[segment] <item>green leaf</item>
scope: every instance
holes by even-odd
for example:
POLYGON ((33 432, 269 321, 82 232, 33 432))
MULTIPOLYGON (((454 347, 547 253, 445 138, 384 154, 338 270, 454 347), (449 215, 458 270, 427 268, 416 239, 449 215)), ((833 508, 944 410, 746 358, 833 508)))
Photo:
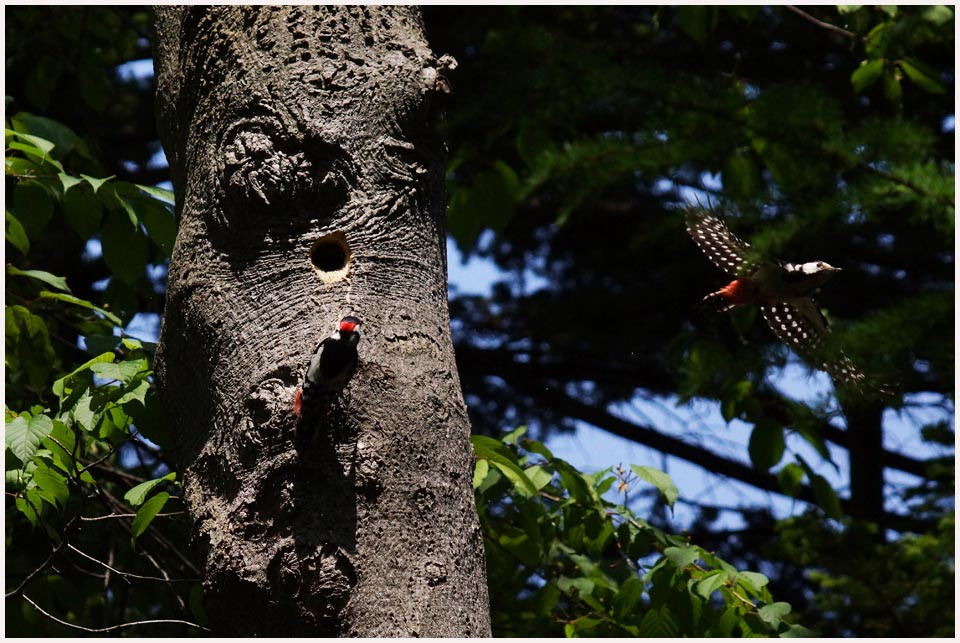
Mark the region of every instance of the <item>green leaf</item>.
POLYGON ((682 30, 689 36, 700 44, 704 44, 717 23, 717 13, 714 7, 691 5, 678 5, 676 9, 677 19, 682 30))
POLYGON ((44 390, 48 384, 51 371, 58 366, 59 360, 50 342, 49 332, 43 319, 22 306, 14 305, 5 308, 5 360, 8 371, 8 385, 12 381, 19 381, 24 374, 29 385, 36 392, 44 390))
POLYGON ((614 599, 613 605, 615 618, 621 620, 633 613, 644 591, 644 584, 640 579, 635 576, 630 576, 621 586, 614 599))
POLYGON ((902 86, 898 75, 891 69, 885 69, 883 77, 883 89, 884 95, 892 105, 899 106, 902 100, 902 86))
POLYGON ((68 429, 64 423, 58 420, 53 420, 53 429, 49 435, 42 441, 43 446, 49 450, 53 455, 55 464, 61 467, 64 471, 69 472, 73 471, 75 467, 73 462, 73 458, 76 446, 76 435, 72 430, 68 429))
POLYGON ((782 638, 812 638, 821 636, 818 632, 797 624, 790 624, 786 630, 779 632, 779 636, 782 638))
POLYGON ((565 487, 571 496, 579 502, 587 504, 598 502, 599 498, 592 486, 592 482, 586 479, 582 473, 568 463, 559 459, 555 459, 552 463, 560 477, 563 487, 565 487))
POLYGON ((90 189, 76 189, 65 193, 63 200, 63 214, 69 226, 83 239, 89 238, 100 229, 103 212, 103 207, 100 201, 90 189))
POLYGON ((728 606, 719 617, 711 628, 708 636, 715 638, 727 638, 731 637, 735 626, 740 622, 739 614, 734 606, 728 606))
POLYGON ((118 191, 115 186, 112 192, 113 196, 127 215, 130 222, 134 229, 138 228, 139 218, 134 208, 132 203, 124 198, 118 191))
POLYGON ((552 460, 554 457, 551 451, 541 442, 527 439, 521 439, 521 446, 529 452, 541 455, 548 460, 552 460))
MULTIPOLYGON (((26 498, 19 496, 15 500, 15 504, 18 510, 27 518, 31 525, 36 526, 38 523, 38 517, 34 507, 39 505, 37 502, 28 502, 26 498)), ((36 495, 35 490, 28 490, 27 495, 28 499, 32 495, 36 495)))
POLYGON ((668 547, 663 551, 663 555, 673 563, 676 567, 681 569, 695 562, 699 557, 699 548, 692 546, 684 546, 682 547, 668 547))
POLYGON ((127 387, 125 391, 120 397, 116 399, 115 404, 122 405, 134 401, 139 402, 143 404, 146 396, 151 386, 149 382, 145 379, 132 381, 127 387))
POLYGON ((756 572, 744 571, 739 571, 736 576, 736 582, 746 588, 749 592, 755 596, 759 594, 761 589, 769 583, 769 579, 764 575, 756 572))
POLYGON ((92 186, 95 194, 103 184, 112 179, 115 178, 114 175, 100 179, 88 176, 89 175, 81 174, 79 175, 92 186))
POLYGON ((150 369, 146 358, 135 358, 111 363, 102 361, 91 365, 89 369, 101 377, 111 380, 116 380, 125 384, 129 382, 138 375, 145 373, 150 369))
POLYGON ((18 182, 14 190, 13 211, 24 228, 29 238, 36 240, 41 238, 54 212, 54 201, 39 182, 30 180, 18 182))
POLYGON ((812 488, 818 505, 825 513, 829 517, 837 520, 841 519, 843 515, 841 503, 833 487, 826 479, 819 475, 808 472, 812 488))
POLYGON ((83 180, 69 175, 64 172, 57 173, 62 185, 64 194, 65 194, 73 187, 83 182, 83 180))
POLYGON ((653 467, 645 466, 631 465, 631 470, 641 479, 651 484, 658 489, 666 502, 671 508, 679 496, 678 490, 669 475, 653 467))
POLYGON ((136 187, 157 200, 162 201, 171 205, 175 204, 175 196, 172 191, 156 187, 137 184, 134 184, 136 187))
POLYGON ((758 610, 758 615, 767 623, 776 628, 781 622, 783 617, 791 612, 791 604, 784 602, 776 602, 771 604, 766 605, 758 610))
POLYGON ((754 612, 745 612, 739 622, 744 638, 767 637, 773 634, 772 628, 754 612))
POLYGON ((5 175, 11 176, 20 180, 42 178, 46 178, 50 173, 50 168, 46 166, 42 166, 27 158, 13 157, 5 157, 5 175))
POLYGON ((476 463, 473 479, 473 488, 478 489, 486 478, 489 471, 489 463, 487 459, 479 459, 476 463))
POLYGON ((861 9, 863 5, 855 5, 851 4, 849 5, 841 4, 836 6, 837 11, 841 14, 846 14, 855 12, 861 9))
POLYGON ((922 14, 923 19, 936 25, 939 26, 951 21, 954 19, 954 13, 948 6, 940 5, 934 5, 926 8, 922 14))
POLYGON ((506 444, 510 444, 515 445, 520 437, 525 434, 527 430, 527 426, 521 426, 501 437, 501 441, 506 444))
POLYGON ((513 484, 517 492, 524 496, 529 497, 536 495, 538 491, 536 487, 518 466, 512 462, 501 459, 495 456, 490 456, 490 462, 506 476, 513 484))
POLYGON ((804 474, 803 468, 799 465, 795 463, 789 463, 780 470, 777 475, 779 485, 786 495, 793 497, 797 497, 800 491, 804 474))
POLYGON ((944 94, 944 88, 939 80, 935 71, 920 61, 915 59, 903 59, 898 61, 899 66, 907 76, 912 81, 928 93, 939 94, 944 94))
POLYGON ((165 207, 152 203, 145 203, 139 208, 143 222, 151 239, 169 256, 171 255, 177 232, 177 223, 173 214, 165 207))
POLYGON ((139 484, 129 490, 124 494, 124 498, 130 505, 135 507, 141 505, 146 499, 148 494, 156 487, 165 481, 174 481, 176 478, 176 473, 172 472, 162 477, 147 481, 139 484))
POLYGON ((115 354, 111 352, 106 352, 91 359, 64 376, 53 382, 52 389, 53 393, 63 400, 64 395, 65 383, 68 379, 80 372, 88 369, 95 364, 103 362, 112 362, 115 358, 115 354))
POLYGON ((24 255, 28 254, 30 247, 29 239, 23 226, 13 213, 6 209, 5 214, 5 238, 24 255))
POLYGON ((672 638, 678 636, 680 632, 676 622, 675 617, 665 605, 658 608, 652 608, 647 611, 640 624, 640 636, 648 638, 672 638))
MULTIPOLYGON (((45 159, 55 147, 54 143, 39 136, 29 134, 25 132, 15 132, 15 136, 19 139, 26 142, 37 151, 36 155, 43 159, 45 159)), ((28 151, 26 147, 11 145, 9 146, 24 151, 28 151)))
POLYGON ((162 509, 169 498, 169 494, 165 492, 161 492, 152 497, 141 506, 131 524, 131 535, 133 540, 136 540, 147 528, 155 517, 162 509))
POLYGON ((698 581, 696 589, 697 593, 705 599, 709 599, 713 592, 723 586, 729 577, 726 571, 720 570, 714 570, 698 581))
POLYGON ((485 458, 495 454, 512 461, 516 461, 516 456, 510 447, 495 439, 487 436, 476 435, 472 435, 470 439, 474 449, 475 453, 478 458, 485 458))
POLYGON ((93 396, 88 388, 80 396, 77 401, 69 410, 70 417, 84 430, 89 431, 96 430, 101 414, 93 410, 92 405, 94 401, 93 396))
POLYGON ((883 59, 877 58, 877 59, 866 61, 862 61, 860 67, 853 72, 851 76, 851 82, 856 93, 862 93, 862 91, 872 85, 880 79, 883 72, 884 64, 883 59))
POLYGON ((121 326, 122 322, 117 316, 87 301, 74 296, 62 293, 54 293, 47 291, 41 291, 38 296, 42 298, 53 299, 59 300, 89 309, 97 312, 103 315, 110 321, 116 325, 121 326))
POLYGON ((18 416, 5 424, 5 445, 22 463, 26 464, 36 452, 42 439, 48 436, 53 429, 53 423, 50 417, 43 415, 30 416, 28 414, 18 416))
POLYGON ((11 119, 16 130, 20 132, 29 133, 50 143, 53 154, 56 158, 61 159, 74 148, 78 141, 77 135, 69 128, 55 120, 25 112, 20 112, 11 119))
POLYGON ((589 579, 581 577, 573 578, 565 576, 561 576, 557 581, 557 585, 562 592, 575 597, 582 598, 591 595, 595 587, 595 583, 589 579))
POLYGON ((21 270, 9 264, 7 265, 7 273, 16 276, 25 276, 48 284, 53 287, 63 291, 70 292, 69 286, 68 288, 65 278, 56 276, 48 272, 37 270, 21 270))
POLYGON ((782 428, 768 420, 761 420, 755 426, 751 434, 748 451, 755 468, 766 471, 776 465, 782 458, 785 448, 785 442, 782 428))
POLYGON ((148 249, 146 240, 136 225, 131 226, 128 219, 113 212, 108 212, 101 234, 103 257, 108 268, 123 282, 132 285, 142 276, 148 260, 148 249))
POLYGON ((65 506, 69 496, 69 490, 65 476, 55 469, 41 463, 37 467, 33 475, 33 480, 36 484, 39 495, 52 506, 56 508, 61 508, 65 506))
POLYGON ((604 620, 591 616, 582 616, 564 625, 565 636, 569 638, 596 638, 604 636, 604 626, 608 624, 604 620))
POLYGON ((550 471, 545 470, 543 467, 535 465, 527 468, 524 472, 538 490, 542 489, 551 482, 553 475, 550 471))

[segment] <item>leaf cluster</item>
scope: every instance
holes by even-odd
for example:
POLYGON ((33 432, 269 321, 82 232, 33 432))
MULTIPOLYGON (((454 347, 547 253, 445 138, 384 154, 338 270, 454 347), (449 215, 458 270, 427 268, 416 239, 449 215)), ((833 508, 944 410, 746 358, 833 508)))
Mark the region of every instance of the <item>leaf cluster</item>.
POLYGON ((135 308, 112 312, 109 301, 99 304, 75 294, 64 277, 34 267, 34 256, 42 256, 48 230, 65 225, 78 240, 99 239, 111 280, 124 283, 130 292, 151 287, 144 274, 148 260, 163 261, 170 253, 176 228, 170 192, 96 175, 99 166, 82 139, 57 121, 21 112, 6 121, 6 237, 10 262, 6 268, 5 345, 6 349, 5 468, 7 496, 7 594, 18 598, 9 630, 42 634, 62 634, 106 621, 110 626, 125 627, 148 618, 158 608, 169 613, 184 611, 189 600, 197 619, 202 617, 198 582, 183 584, 182 590, 144 600, 131 585, 136 582, 175 584, 197 574, 194 564, 178 550, 186 536, 185 524, 175 518, 183 513, 175 476, 162 460, 157 446, 170 444, 152 378, 153 344, 125 336, 122 323, 136 312, 135 308), (163 533, 150 530, 157 516, 174 517, 163 533))
POLYGON ((775 601, 767 588, 768 579, 758 572, 742 571, 685 538, 664 532, 627 508, 627 494, 636 487, 656 492, 665 504, 672 507, 678 492, 667 474, 647 466, 616 467, 588 475, 553 455, 542 443, 524 438, 525 426, 498 440, 480 435, 472 438, 477 460, 474 484, 486 550, 494 632, 495 636, 531 636, 535 635, 676 637, 681 636, 806 636, 810 631, 792 621, 790 604, 775 601), (622 504, 607 498, 620 495, 622 504))

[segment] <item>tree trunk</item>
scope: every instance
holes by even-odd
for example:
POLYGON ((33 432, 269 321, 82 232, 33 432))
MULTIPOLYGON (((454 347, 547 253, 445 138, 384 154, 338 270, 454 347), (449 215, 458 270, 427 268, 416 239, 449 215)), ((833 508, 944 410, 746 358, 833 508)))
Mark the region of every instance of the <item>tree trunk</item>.
MULTIPOLYGON (((850 437, 849 446, 850 490, 850 514, 855 518, 878 523, 883 523, 884 507, 884 461, 882 417, 883 406, 873 403, 865 403, 860 400, 848 400, 842 407, 847 425, 847 431, 850 437)), ((882 540, 884 536, 882 530, 877 537, 882 540)))
POLYGON ((490 636, 482 545, 471 485, 472 460, 468 422, 454 361, 447 308, 442 146, 430 123, 450 59, 436 59, 425 43, 419 11, 411 7, 163 7, 156 8, 158 104, 162 140, 173 172, 180 224, 172 261, 156 368, 161 394, 176 434, 186 499, 205 558, 205 604, 215 633, 237 635, 490 636), (294 447, 293 397, 315 345, 348 313, 363 319, 359 370, 318 430, 319 440, 298 452, 294 447))

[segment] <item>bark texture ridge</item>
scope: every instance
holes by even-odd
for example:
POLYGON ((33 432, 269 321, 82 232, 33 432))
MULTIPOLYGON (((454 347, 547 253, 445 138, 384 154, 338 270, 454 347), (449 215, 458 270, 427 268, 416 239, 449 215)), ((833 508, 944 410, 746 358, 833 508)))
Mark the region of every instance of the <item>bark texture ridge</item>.
POLYGON ((447 308, 442 146, 432 127, 437 97, 448 88, 443 74, 454 62, 435 58, 424 40, 419 11, 412 7, 164 7, 155 9, 159 123, 179 206, 180 226, 171 264, 157 366, 161 393, 177 437, 186 498, 205 559, 205 603, 218 635, 490 636, 481 536, 472 496, 469 427, 454 361, 447 308), (313 347, 348 313, 363 320, 359 369, 318 432, 320 440, 299 452, 294 448, 293 396, 313 347))

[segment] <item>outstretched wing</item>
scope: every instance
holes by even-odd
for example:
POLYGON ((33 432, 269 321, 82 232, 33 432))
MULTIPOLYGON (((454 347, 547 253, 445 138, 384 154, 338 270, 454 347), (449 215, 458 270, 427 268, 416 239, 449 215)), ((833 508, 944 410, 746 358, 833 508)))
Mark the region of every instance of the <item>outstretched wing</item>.
POLYGON ((749 245, 730 232, 722 221, 703 209, 689 209, 686 216, 686 228, 692 238, 711 262, 732 276, 737 276, 754 271, 758 266, 751 256, 753 252, 749 245))
POLYGON ((860 387, 867 383, 867 378, 842 351, 834 355, 826 356, 823 339, 830 333, 827 322, 811 297, 787 303, 779 303, 760 306, 762 313, 770 328, 779 339, 803 356, 809 359, 820 369, 825 371, 839 384, 845 386, 860 387))

